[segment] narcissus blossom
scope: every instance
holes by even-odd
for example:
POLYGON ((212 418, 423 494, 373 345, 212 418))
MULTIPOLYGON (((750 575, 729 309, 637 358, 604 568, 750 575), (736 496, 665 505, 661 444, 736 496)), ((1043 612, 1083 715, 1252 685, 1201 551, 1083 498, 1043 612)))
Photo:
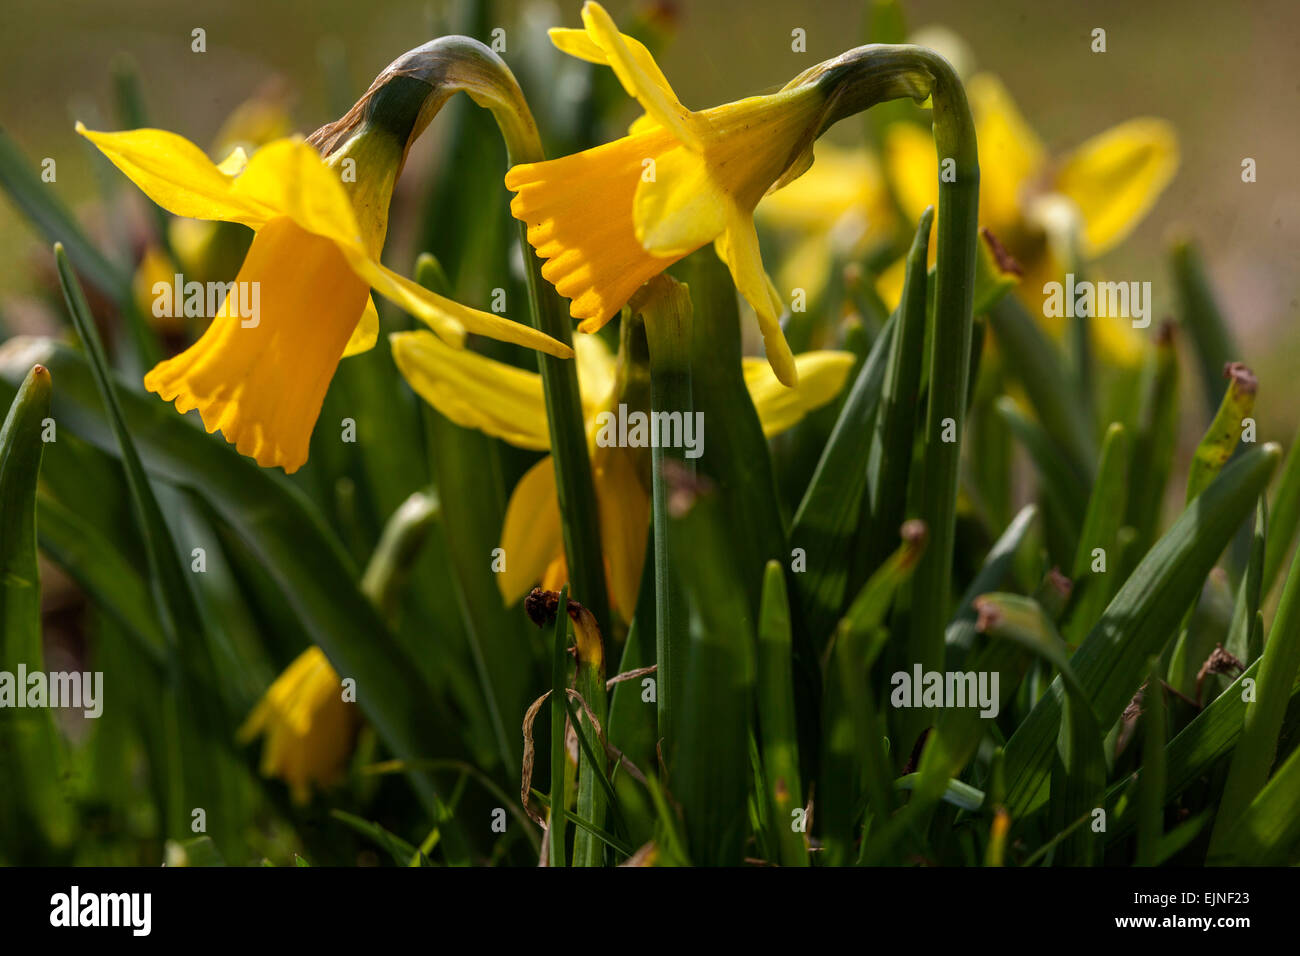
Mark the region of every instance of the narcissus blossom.
POLYGON ((682 105, 647 49, 634 38, 621 34, 601 5, 588 1, 581 11, 586 30, 551 29, 554 45, 576 57, 612 68, 625 89, 647 111, 626 137, 600 147, 550 161, 515 166, 507 173, 506 186, 517 193, 510 209, 527 227, 528 241, 546 262, 541 274, 571 301, 571 313, 584 333, 598 330, 628 301, 639 286, 681 258, 711 242, 729 268, 737 288, 756 313, 768 360, 778 379, 788 386, 797 382, 796 364, 778 322, 786 307, 763 268, 752 214, 763 194, 800 174, 812 161, 811 145, 826 119, 827 94, 818 84, 796 81, 781 91, 693 113, 682 105))
POLYGON ((526 325, 437 296, 379 263, 392 187, 404 152, 360 164, 350 188, 312 146, 297 137, 272 141, 248 157, 238 148, 218 166, 183 136, 151 129, 112 133, 88 131, 80 124, 76 127, 156 203, 178 216, 243 223, 256 233, 236 280, 238 290, 258 287, 259 316, 228 314, 224 303, 199 341, 183 352, 158 364, 145 376, 145 385, 184 412, 197 408, 207 431, 221 431, 225 439, 263 466, 277 465, 292 473, 306 461, 310 436, 339 359, 369 349, 377 341, 378 317, 369 293, 372 288, 423 321, 456 347, 469 331, 569 358, 572 350, 526 325))

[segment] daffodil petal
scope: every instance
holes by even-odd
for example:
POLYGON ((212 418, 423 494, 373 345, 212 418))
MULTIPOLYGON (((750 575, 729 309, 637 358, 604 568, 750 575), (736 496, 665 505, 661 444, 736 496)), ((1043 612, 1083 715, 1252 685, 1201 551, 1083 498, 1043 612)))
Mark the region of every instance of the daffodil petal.
POLYGON ((605 54, 608 65, 612 68, 627 93, 638 101, 646 111, 683 143, 695 149, 701 149, 701 140, 694 127, 694 116, 680 102, 650 53, 639 41, 620 33, 609 14, 597 3, 588 1, 582 9, 582 18, 588 34, 605 54))
POLYGON ((779 319, 784 308, 763 268, 757 234, 751 219, 737 210, 733 214, 727 230, 716 242, 718 254, 728 266, 738 291, 755 310, 768 361, 779 381, 790 388, 797 384, 798 374, 792 353, 781 328, 779 319))
POLYGON ((465 332, 484 335, 505 342, 510 342, 562 358, 572 358, 572 348, 529 326, 510 320, 504 316, 479 311, 433 293, 413 281, 350 249, 349 259, 354 269, 371 283, 374 289, 432 327, 445 340, 454 345, 462 345, 465 332))
POLYGON ((928 132, 909 122, 897 122, 887 126, 884 137, 884 164, 901 208, 910 221, 918 220, 926 207, 937 204, 938 198, 938 162, 932 137, 928 132))
POLYGON ((598 448, 592 460, 593 480, 599 508, 601 539, 612 606, 626 620, 632 620, 644 562, 650 515, 650 498, 638 475, 636 458, 625 449, 616 447, 598 448))
POLYGON ((302 229, 345 245, 363 246, 360 230, 351 204, 337 171, 327 167, 316 150, 301 139, 282 139, 268 144, 255 152, 242 173, 231 185, 231 196, 271 209, 294 220, 302 229))
POLYGON ((557 555, 564 555, 553 460, 548 455, 527 471, 516 486, 508 502, 500 543, 505 555, 505 570, 497 574, 497 583, 505 605, 511 606, 518 602, 543 576, 557 555))
POLYGON ((390 345, 398 369, 417 394, 450 420, 463 427, 473 428, 522 448, 540 450, 549 449, 549 431, 540 376, 494 360, 467 349, 452 348, 427 330, 391 334, 390 345))
POLYGON ((575 337, 574 345, 576 367, 585 421, 592 422, 598 412, 608 407, 612 403, 617 385, 618 367, 617 360, 599 336, 579 332, 575 337))
POLYGON ((1019 111, 1006 87, 992 74, 979 74, 971 78, 967 88, 975 117, 980 166, 980 221, 997 233, 1008 231, 1008 225, 1017 222, 1025 184, 1038 174, 1044 163, 1045 151, 1043 145, 1019 111))
POLYGON ((306 461, 311 433, 338 361, 366 306, 367 286, 351 271, 337 244, 307 232, 286 216, 271 220, 257 233, 238 275, 236 290, 257 290, 257 309, 254 315, 227 314, 228 299, 199 340, 183 352, 158 364, 145 376, 144 385, 184 412, 197 408, 208 432, 221 431, 228 442, 263 466, 279 465, 291 474, 306 461))
POLYGON ((733 204, 711 175, 707 161, 702 155, 683 146, 665 153, 657 162, 654 180, 640 182, 636 190, 633 213, 638 242, 651 254, 664 257, 685 255, 712 241, 726 228, 728 213, 733 204))
POLYGON ((608 60, 604 51, 583 29, 563 28, 558 27, 549 29, 548 34, 554 46, 562 52, 579 59, 599 65, 608 65, 608 60))
POLYGON ((1056 189, 1076 203, 1084 220, 1084 255, 1091 258, 1106 252, 1125 238, 1149 211, 1173 177, 1179 164, 1179 149, 1176 133, 1169 123, 1158 119, 1139 118, 1122 123, 1085 142, 1068 157, 1056 177, 1056 189))
POLYGON ((192 142, 174 133, 155 129, 142 129, 119 132, 101 132, 88 130, 78 122, 75 129, 90 141, 155 203, 176 215, 196 219, 235 221, 257 228, 276 215, 275 210, 248 197, 234 194, 231 179, 192 142))
POLYGON ((377 341, 379 328, 379 319, 373 296, 368 296, 365 309, 344 350, 343 357, 345 358, 364 353, 374 347, 377 341))
POLYGON ((765 435, 771 437, 793 427, 808 413, 830 402, 842 389, 854 362, 853 353, 827 350, 802 353, 795 357, 799 383, 791 389, 778 381, 769 364, 761 359, 746 357, 743 361, 743 376, 765 435))

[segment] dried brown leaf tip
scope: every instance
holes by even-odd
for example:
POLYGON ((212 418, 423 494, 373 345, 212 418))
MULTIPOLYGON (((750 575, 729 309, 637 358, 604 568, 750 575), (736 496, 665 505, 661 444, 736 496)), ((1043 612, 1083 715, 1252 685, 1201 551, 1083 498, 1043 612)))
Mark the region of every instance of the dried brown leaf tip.
POLYGON ((1054 566, 1048 573, 1046 577, 1047 584, 1064 600, 1068 600, 1072 592, 1073 586, 1071 579, 1064 575, 1059 568, 1054 566))
POLYGON ((925 522, 919 519, 910 519, 903 524, 900 529, 900 537, 906 548, 904 556, 904 567, 911 567, 918 562, 928 541, 928 527, 925 522))
POLYGON ((1230 381, 1230 387, 1234 388, 1240 393, 1253 395, 1257 392, 1258 380, 1254 373, 1242 362, 1229 362, 1224 365, 1223 377, 1230 381))
POLYGON ((976 630, 984 634, 997 625, 1002 619, 1002 614, 993 601, 985 595, 975 599, 973 606, 977 613, 976 630))
POLYGON ((1013 274, 1019 277, 1024 277, 1024 268, 987 227, 980 227, 980 234, 991 252, 998 267, 1001 272, 1013 274))
POLYGON ((1222 644, 1217 644, 1198 672, 1197 681, 1197 697, 1196 701, 1199 707, 1202 697, 1202 688, 1206 677, 1212 674, 1226 674, 1239 673, 1245 670, 1243 662, 1224 649, 1222 644))

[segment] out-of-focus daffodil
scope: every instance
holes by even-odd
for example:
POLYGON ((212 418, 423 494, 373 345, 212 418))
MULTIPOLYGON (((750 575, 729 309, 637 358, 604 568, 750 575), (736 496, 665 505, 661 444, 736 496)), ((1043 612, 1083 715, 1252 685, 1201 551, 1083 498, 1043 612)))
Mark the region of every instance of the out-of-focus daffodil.
POLYGON ((764 199, 757 208, 757 218, 763 225, 792 237, 794 241, 779 272, 779 289, 803 288, 812 300, 823 292, 834 262, 859 259, 874 241, 887 241, 897 228, 897 217, 881 166, 873 154, 862 148, 847 150, 824 143, 818 147, 816 162, 802 177, 764 199))
POLYGON ((647 111, 624 138, 587 151, 545 162, 515 166, 506 176, 506 186, 517 193, 511 211, 528 226, 528 241, 546 262, 542 275, 572 302, 570 310, 584 332, 596 331, 618 312, 640 285, 692 251, 712 242, 730 270, 738 290, 755 310, 770 364, 781 382, 792 386, 797 379, 796 364, 778 323, 785 306, 764 270, 753 220, 754 209, 767 190, 796 176, 811 162, 811 142, 821 130, 827 99, 817 84, 796 82, 775 94, 753 97, 696 113, 683 106, 645 46, 619 31, 603 7, 589 0, 581 10, 585 29, 552 29, 549 34, 558 48, 578 58, 611 67, 627 92, 647 111))
POLYGON ((313 787, 328 787, 337 784, 344 774, 360 723, 357 704, 344 700, 340 679, 320 648, 313 646, 296 658, 273 683, 237 733, 241 742, 248 742, 260 735, 265 737, 261 765, 263 775, 281 779, 289 786, 292 799, 302 805, 309 801, 313 787))
MULTIPOLYGON (((966 85, 976 125, 980 161, 980 220, 1026 269, 1020 289, 1033 313, 1042 316, 1043 285, 1071 267, 1072 262, 1086 262, 1103 254, 1125 239, 1152 207, 1177 170, 1179 155, 1177 137, 1170 123, 1154 118, 1132 118, 1090 139, 1062 158, 1052 159, 999 80, 989 74, 977 74, 966 85)), ((884 146, 885 166, 903 212, 915 219, 926 206, 936 202, 937 161, 929 131, 900 122, 888 128, 884 146)), ((1141 352, 1142 339, 1124 321, 1101 319, 1091 323, 1099 346, 1111 359, 1126 364, 1141 352)), ((887 302, 895 302, 902 289, 902 263, 882 277, 880 292, 887 302)), ((1059 333, 1064 321, 1046 317, 1048 327, 1059 333)))
POLYGON ((170 132, 148 129, 114 133, 93 132, 76 127, 155 202, 180 217, 241 223, 255 230, 254 240, 236 279, 236 290, 256 289, 260 315, 227 314, 228 297, 199 341, 182 353, 155 366, 145 377, 145 385, 184 412, 197 408, 208 432, 221 430, 225 439, 263 466, 278 465, 292 473, 306 461, 310 435, 339 359, 374 346, 379 321, 368 291, 372 288, 429 324, 440 335, 458 347, 470 331, 566 357, 572 352, 548 336, 498 315, 478 311, 431 293, 378 262, 386 229, 388 203, 404 149, 395 158, 378 155, 359 163, 355 182, 348 182, 302 139, 281 139, 266 145, 247 160, 240 148, 218 166, 190 141, 170 132))
MULTIPOLYGON (((651 508, 648 450, 597 444, 599 413, 616 409, 622 389, 620 363, 598 336, 578 335, 574 346, 600 518, 602 545, 612 606, 627 620, 633 612, 644 556, 651 508)), ((396 333, 390 337, 395 363, 414 390, 450 420, 530 450, 548 450, 549 436, 540 376, 465 350, 452 350, 430 333, 422 332, 396 333)), ((553 463, 548 455, 532 467, 517 484, 508 504, 501 540, 507 567, 496 577, 504 601, 513 605, 541 580, 543 588, 557 590, 567 578, 553 463)), ((768 364, 757 357, 744 359, 744 378, 765 433, 770 437, 793 426, 809 411, 828 403, 841 389, 854 359, 848 352, 819 351, 795 356, 800 382, 794 389, 781 384, 768 364)))

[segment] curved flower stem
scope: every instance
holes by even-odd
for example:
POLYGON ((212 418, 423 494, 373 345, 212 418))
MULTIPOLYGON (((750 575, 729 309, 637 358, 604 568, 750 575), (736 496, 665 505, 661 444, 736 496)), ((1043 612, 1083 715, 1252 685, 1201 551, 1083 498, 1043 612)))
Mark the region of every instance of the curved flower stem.
MULTIPOLYGON (((436 39, 403 55, 386 69, 348 115, 313 135, 313 140, 327 156, 365 124, 375 122, 406 135, 405 149, 414 141, 451 96, 460 91, 491 112, 503 137, 510 165, 538 162, 545 158, 536 125, 514 75, 500 58, 481 42, 461 35, 436 39)), ((595 616, 600 627, 608 633, 609 615, 597 509, 575 362, 543 354, 539 356, 571 591, 595 616)), ((572 346, 571 324, 564 301, 541 274, 542 262, 527 243, 525 223, 518 225, 528 283, 531 325, 565 345, 572 346)))
MULTIPOLYGON (((973 298, 978 221, 979 171, 975 130, 965 92, 952 66, 935 52, 909 45, 869 45, 852 50, 807 72, 790 85, 816 81, 829 95, 822 130, 841 118, 888 99, 910 96, 918 102, 930 97, 933 107, 933 131, 939 162, 936 285, 929 368, 928 402, 918 514, 930 531, 930 542, 914 577, 909 658, 927 670, 940 670, 943 662, 943 635, 951 601, 955 519, 961 440, 964 425, 973 325, 973 298)), ((925 720, 924 711, 907 711, 914 718, 898 751, 906 754, 925 720)))

